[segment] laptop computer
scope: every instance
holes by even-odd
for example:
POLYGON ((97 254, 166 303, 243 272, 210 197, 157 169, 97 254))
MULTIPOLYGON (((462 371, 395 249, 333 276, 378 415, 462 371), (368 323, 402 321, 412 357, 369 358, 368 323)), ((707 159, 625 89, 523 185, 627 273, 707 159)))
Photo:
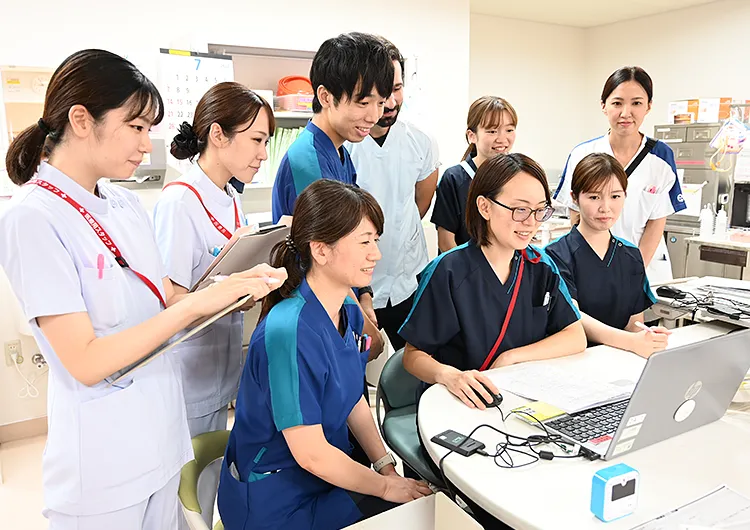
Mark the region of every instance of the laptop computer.
POLYGON ((565 414, 542 422, 550 433, 560 434, 565 440, 578 444, 607 460, 670 438, 720 419, 725 413, 750 367, 750 328, 677 348, 654 353, 649 359, 630 398, 571 414, 565 414))

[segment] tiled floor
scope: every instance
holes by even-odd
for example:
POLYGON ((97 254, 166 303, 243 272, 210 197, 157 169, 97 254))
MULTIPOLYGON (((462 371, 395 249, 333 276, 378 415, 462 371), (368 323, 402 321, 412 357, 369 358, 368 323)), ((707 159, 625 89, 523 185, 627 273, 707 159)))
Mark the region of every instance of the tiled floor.
MULTIPOLYGON (((40 436, 32 438, 6 443, 0 445, 0 464, 2 468, 3 482, 0 486, 0 530, 47 530, 47 521, 41 513, 43 507, 41 459, 47 436, 40 436)), ((230 411, 229 424, 230 429, 234 422, 234 411, 230 411)), ((399 461, 398 470, 402 473, 402 467, 399 461)))

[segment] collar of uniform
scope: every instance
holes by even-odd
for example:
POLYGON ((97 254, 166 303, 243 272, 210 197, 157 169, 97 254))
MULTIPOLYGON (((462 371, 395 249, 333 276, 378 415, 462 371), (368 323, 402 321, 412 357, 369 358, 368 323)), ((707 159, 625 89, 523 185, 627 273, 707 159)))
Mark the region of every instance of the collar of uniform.
MULTIPOLYGON (((340 337, 338 330, 334 327, 329 315, 328 314, 320 301, 309 285, 309 284, 305 276, 299 287, 294 291, 305 300, 306 304, 308 304, 318 312, 322 322, 326 322, 331 325, 331 329, 336 330, 336 335, 340 337)), ((344 301, 339 311, 342 311, 347 304, 357 305, 356 304, 350 295, 344 301)), ((348 321, 346 326, 349 326, 348 321)))
MULTIPOLYGON (((606 150, 602 151, 614 157, 614 153, 610 141, 610 137, 611 131, 610 129, 603 138, 605 140, 604 144, 606 145, 606 150)), ((640 152, 645 145, 646 141, 648 140, 648 136, 644 134, 639 132, 642 136, 641 144, 635 154, 631 160, 628 164, 629 165, 635 157, 637 157, 640 152)))
POLYGON ((471 155, 467 155, 466 159, 465 160, 474 171, 475 172, 477 171, 477 167, 471 155))
POLYGON ((518 272, 519 263, 520 263, 521 252, 517 250, 514 253, 509 276, 505 283, 501 283, 494 270, 482 251, 480 246, 471 242, 467 246, 467 251, 475 262, 479 264, 479 267, 483 269, 489 278, 495 278, 502 287, 507 289, 507 293, 510 294, 515 283, 518 272))
POLYGON ((366 146, 372 150, 377 156, 383 156, 387 153, 389 149, 394 143, 393 137, 398 135, 404 127, 404 125, 401 120, 397 120, 394 124, 390 126, 388 131, 386 134, 386 138, 381 147, 370 135, 362 142, 362 146, 366 146))
POLYGON ((44 180, 56 186, 67 194, 92 214, 106 215, 109 210, 109 201, 104 197, 99 197, 89 192, 72 179, 53 166, 46 162, 42 162, 36 178, 44 180))
POLYGON ((217 187, 206 174, 199 165, 197 161, 193 165, 190 171, 190 177, 193 177, 200 190, 203 200, 207 199, 216 204, 222 207, 229 207, 232 203, 232 196, 229 195, 226 189, 223 190, 217 187))
MULTIPOLYGON (((575 245, 571 245, 571 252, 582 246, 588 247, 591 252, 598 258, 598 256, 586 239, 581 234, 576 225, 572 227, 570 232, 572 241, 575 245)), ((611 232, 609 234, 609 245, 607 251, 603 260, 599 258, 602 263, 608 267, 611 265, 617 246, 618 242, 611 232)))
POLYGON ((305 128, 309 131, 321 142, 320 147, 328 151, 329 151, 331 157, 337 157, 343 165, 344 159, 343 152, 345 148, 342 146, 338 149, 337 149, 328 135, 311 121, 309 121, 305 128))

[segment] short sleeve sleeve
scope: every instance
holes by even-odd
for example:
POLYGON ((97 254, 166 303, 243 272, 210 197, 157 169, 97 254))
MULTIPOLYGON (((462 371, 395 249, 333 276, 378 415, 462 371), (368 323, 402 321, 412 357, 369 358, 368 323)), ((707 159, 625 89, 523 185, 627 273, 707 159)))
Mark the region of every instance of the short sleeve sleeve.
POLYGON ((460 208, 455 181, 451 174, 443 175, 443 176, 436 190, 436 198, 431 219, 431 222, 437 226, 455 234, 458 233, 462 225, 460 217, 460 208))
POLYGON ((400 329, 399 333, 404 340, 418 349, 434 355, 441 347, 449 342, 460 330, 460 325, 455 305, 451 283, 451 279, 446 269, 440 266, 440 261, 434 261, 421 273, 419 285, 411 311, 400 329))
POLYGON ((35 209, 19 204, 0 217, 0 233, 4 234, 0 240, 0 264, 5 272, 25 314, 26 318, 30 320, 40 316, 60 315, 88 311, 83 298, 80 279, 75 263, 64 243, 62 238, 47 215, 35 209))
POLYGON ((296 194, 294 186, 294 181, 291 170, 291 166, 287 155, 285 155, 281 163, 277 172, 273 187, 272 196, 272 214, 273 222, 277 223, 282 216, 287 215, 293 215, 294 205, 296 201, 296 194))
POLYGON ((570 194, 571 192, 571 182, 574 170, 577 163, 573 158, 575 151, 573 151, 569 155, 560 178, 560 181, 554 195, 554 199, 565 206, 574 211, 578 211, 578 209, 575 205, 570 194))
POLYGON ((435 139, 430 134, 425 134, 426 138, 426 142, 425 143, 426 149, 423 160, 424 162, 417 180, 419 182, 426 179, 440 166, 439 157, 439 148, 435 139))
POLYGON ((637 285, 641 286, 637 297, 634 306, 631 311, 631 316, 638 314, 653 306, 657 301, 652 291, 642 262, 641 262, 639 271, 640 281, 633 286, 635 289, 637 285))
POLYGON ((157 203, 154 210, 154 225, 157 245, 168 276, 173 282, 187 289, 192 288, 192 279, 194 248, 193 248, 196 235, 193 223, 190 217, 187 206, 183 200, 178 200, 179 193, 172 192, 172 195, 165 195, 171 192, 168 189, 157 203))
POLYGON ((278 431, 301 425, 316 425, 322 423, 322 407, 325 385, 329 368, 322 338, 303 322, 298 321, 295 332, 291 332, 289 324, 277 321, 275 323, 269 313, 269 320, 266 324, 266 350, 268 357, 268 372, 272 411, 275 425, 278 431))
POLYGON ((563 279, 572 299, 577 300, 578 296, 575 278, 575 265, 571 255, 562 248, 560 243, 554 243, 544 248, 545 252, 549 255, 558 267, 559 274, 563 279))
POLYGON ((666 183, 659 191, 659 196, 654 208, 648 217, 651 220, 663 218, 686 208, 684 201, 680 184, 677 175, 673 151, 668 147, 665 149, 659 149, 659 166, 661 170, 661 175, 658 175, 657 182, 662 182, 666 183))
POLYGON ((546 332, 548 337, 549 336, 559 332, 580 319, 580 312, 575 308, 565 282, 554 264, 552 265, 547 284, 550 295, 550 306, 546 332))

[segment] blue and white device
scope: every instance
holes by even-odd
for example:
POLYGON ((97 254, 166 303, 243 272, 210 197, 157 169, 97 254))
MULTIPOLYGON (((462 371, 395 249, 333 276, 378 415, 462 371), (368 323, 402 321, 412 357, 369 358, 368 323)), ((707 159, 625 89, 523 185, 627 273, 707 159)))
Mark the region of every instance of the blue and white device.
POLYGON ((600 470, 594 475, 592 481, 591 510, 596 517, 605 522, 609 522, 629 515, 634 512, 637 506, 638 491, 640 478, 638 471, 625 464, 617 464, 600 470))

